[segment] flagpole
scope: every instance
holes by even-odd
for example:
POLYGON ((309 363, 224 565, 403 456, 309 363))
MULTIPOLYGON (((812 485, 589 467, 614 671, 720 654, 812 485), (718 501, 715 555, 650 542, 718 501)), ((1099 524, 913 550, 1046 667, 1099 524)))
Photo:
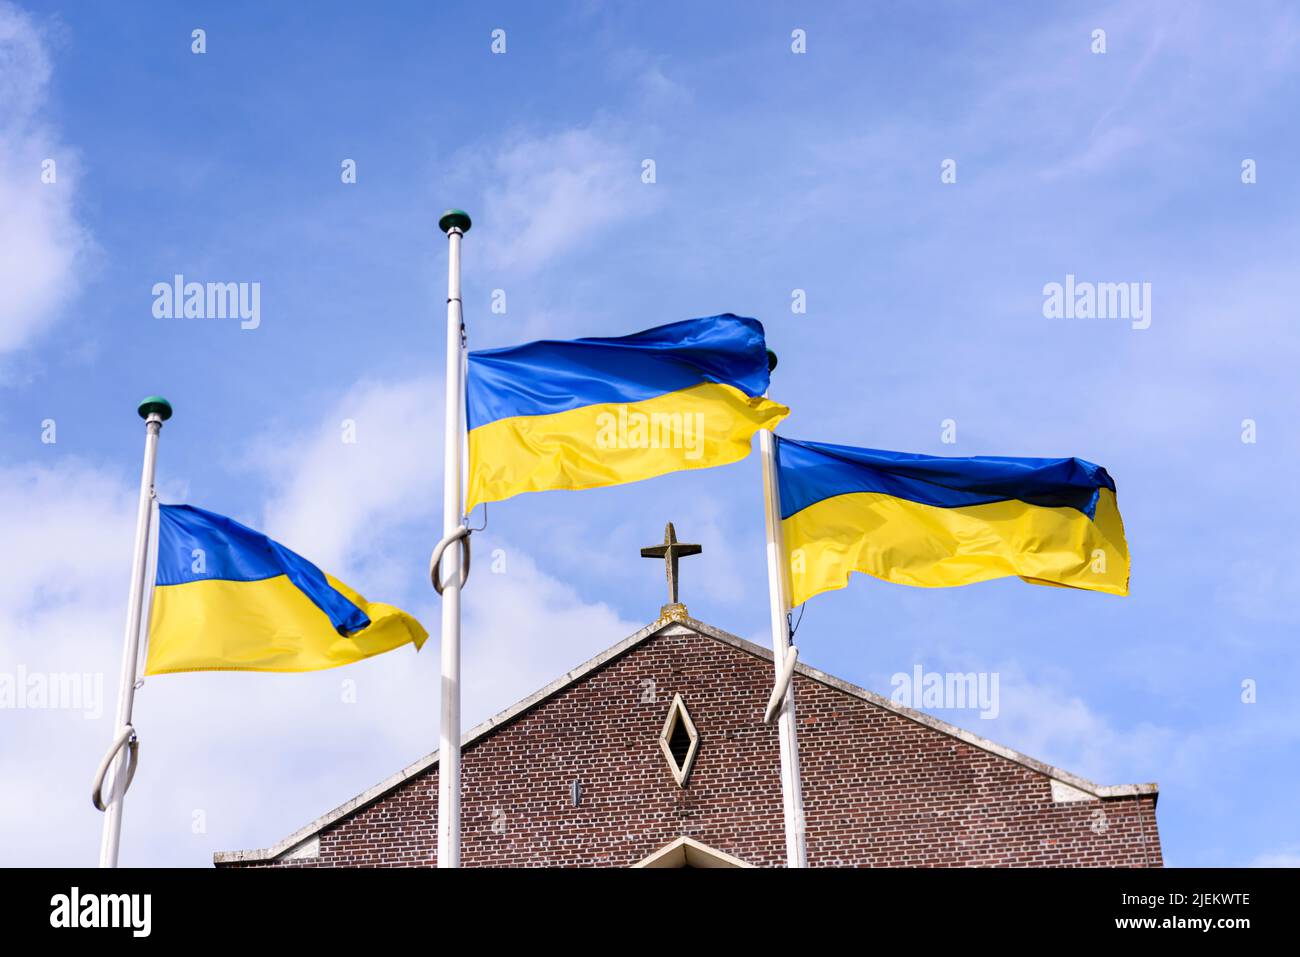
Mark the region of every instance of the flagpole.
MULTIPOLYGON (((439 750, 438 867, 460 867, 461 699, 460 668, 460 632, 461 548, 445 548, 442 555, 441 658, 441 717, 439 750)), ((443 521, 444 541, 457 534, 463 523, 462 470, 462 417, 464 409, 463 356, 465 344, 460 277, 460 251, 462 235, 472 226, 467 213, 452 208, 439 219, 439 228, 447 234, 449 254, 445 385, 443 521)))
POLYGON ((137 663, 145 594, 148 552, 158 441, 162 425, 172 414, 171 403, 159 396, 151 396, 139 403, 138 413, 145 421, 146 437, 139 498, 130 590, 113 742, 96 777, 93 800, 106 813, 102 835, 100 861, 100 868, 117 868, 124 797, 135 764, 136 738, 131 722, 137 677, 137 663), (110 761, 113 766, 112 791, 106 804, 101 799, 103 776, 110 761))
MULTIPOLYGON (((778 714, 778 721, 787 868, 803 868, 807 866, 805 821, 797 735, 793 667, 798 652, 790 644, 789 621, 790 608, 784 571, 786 559, 781 522, 779 486, 777 480, 775 435, 772 430, 762 429, 759 434, 765 502, 767 563, 769 582, 770 613, 775 681, 773 700, 782 699, 778 714)), ((778 364, 776 354, 768 351, 769 372, 778 364)))

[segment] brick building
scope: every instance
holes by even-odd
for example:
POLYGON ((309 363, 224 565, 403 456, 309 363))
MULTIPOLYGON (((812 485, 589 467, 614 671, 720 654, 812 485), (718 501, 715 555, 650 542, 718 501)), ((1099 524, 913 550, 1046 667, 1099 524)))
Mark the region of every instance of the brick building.
MULTIPOLYGON (((777 729, 762 719, 773 681, 772 652, 682 614, 661 618, 469 732, 463 740, 463 866, 780 866, 785 859, 777 729)), ((1162 866, 1154 784, 1100 786, 801 664, 794 678, 810 866, 1162 866)), ((430 866, 435 864, 438 760, 434 752, 266 849, 216 853, 216 867, 430 866)))

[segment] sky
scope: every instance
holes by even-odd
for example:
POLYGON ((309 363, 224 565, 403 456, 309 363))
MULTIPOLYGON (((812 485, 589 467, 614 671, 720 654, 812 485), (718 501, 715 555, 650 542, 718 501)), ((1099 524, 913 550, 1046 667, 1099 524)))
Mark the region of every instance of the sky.
MULTIPOLYGON (((176 408, 159 441, 158 495, 229 515, 264 531, 367 595, 405 607, 428 627, 432 640, 335 671, 292 675, 216 673, 148 677, 135 698, 142 762, 125 805, 122 864, 210 867, 212 851, 266 847, 438 746, 438 607, 426 566, 441 527, 441 420, 447 246, 436 219, 453 205, 474 217, 462 251, 465 315, 471 349, 586 335, 615 335, 723 311, 760 318, 780 359, 770 394, 794 410, 779 431, 792 438, 946 455, 1081 456, 1114 476, 1133 561, 1128 598, 1000 581, 953 589, 914 589, 863 577, 807 603, 796 638, 804 662, 884 695, 911 671, 998 675, 997 717, 961 707, 925 709, 968 730, 1102 784, 1157 782, 1164 859, 1171 866, 1298 865, 1300 506, 1280 479, 1300 472, 1295 375, 1300 356, 1295 287, 1300 11, 1286 2, 801 4, 54 3, 0 1, 0 677, 84 675, 87 693, 76 708, 15 699, 0 712, 0 865, 94 865, 102 820, 87 791, 112 731, 143 438, 135 404, 157 392, 176 408), (153 286, 186 280, 260 284, 258 321, 157 317, 153 286), (1139 284, 1146 317, 1048 318, 1045 286, 1075 282, 1139 284)), ((756 455, 737 463, 614 488, 524 495, 489 508, 463 604, 464 727, 493 715, 654 619, 664 599, 662 568, 638 558, 668 522, 705 552, 682 562, 682 598, 695 618, 768 646, 762 491, 756 455)))

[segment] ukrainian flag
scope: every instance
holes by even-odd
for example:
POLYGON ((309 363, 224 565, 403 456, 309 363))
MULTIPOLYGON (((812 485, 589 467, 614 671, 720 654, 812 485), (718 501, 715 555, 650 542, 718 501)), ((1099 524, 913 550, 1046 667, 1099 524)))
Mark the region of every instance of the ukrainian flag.
POLYGON ((763 397, 770 379, 763 328, 757 320, 726 314, 674 323, 623 337, 538 342, 469 354, 467 392, 469 471, 467 510, 482 502, 501 501, 523 492, 556 489, 586 489, 632 482, 679 470, 725 465, 747 456, 755 431, 774 427, 790 410, 763 397))
POLYGON ((794 606, 821 592, 845 587, 853 570, 896 583, 927 587, 948 587, 1014 575, 1030 582, 1127 595, 1130 563, 1113 481, 1104 468, 1078 458, 942 457, 865 449, 778 438, 777 456, 782 525, 787 553, 791 602, 794 606))
POLYGON ((428 634, 413 617, 392 606, 367 602, 362 596, 277 542, 226 517, 187 505, 158 505, 157 512, 156 576, 151 601, 146 675, 211 670, 282 672, 312 671, 347 664, 411 643, 420 648, 428 634))

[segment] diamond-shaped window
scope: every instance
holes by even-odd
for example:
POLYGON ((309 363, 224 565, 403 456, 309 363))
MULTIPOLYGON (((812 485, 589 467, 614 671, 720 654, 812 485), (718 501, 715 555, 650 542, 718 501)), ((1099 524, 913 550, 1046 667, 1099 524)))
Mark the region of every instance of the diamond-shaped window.
POLYGON ((671 704, 659 739, 660 747, 678 785, 685 787, 698 751, 699 743, 699 735, 680 695, 676 694, 671 704))

